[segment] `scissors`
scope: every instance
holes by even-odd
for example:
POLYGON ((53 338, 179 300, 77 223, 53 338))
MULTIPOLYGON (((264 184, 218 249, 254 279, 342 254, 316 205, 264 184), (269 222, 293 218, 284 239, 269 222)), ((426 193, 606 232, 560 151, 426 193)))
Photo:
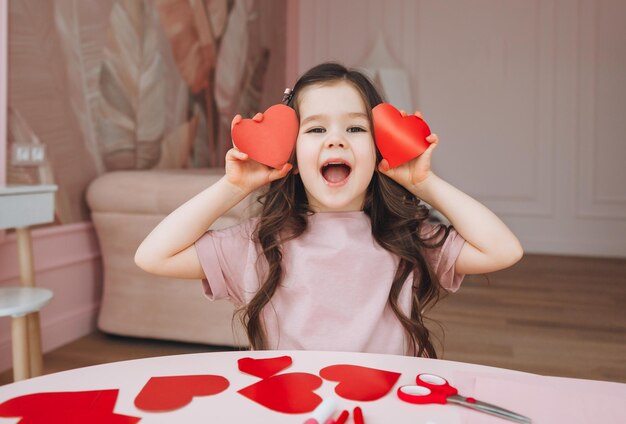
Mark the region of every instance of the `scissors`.
POLYGON ((447 380, 439 376, 431 374, 419 374, 416 378, 416 385, 405 385, 398 388, 397 394, 400 399, 407 402, 415 404, 440 404, 453 403, 490 414, 508 420, 520 423, 532 423, 529 418, 491 404, 479 401, 473 398, 460 396, 457 389, 450 385, 447 380))

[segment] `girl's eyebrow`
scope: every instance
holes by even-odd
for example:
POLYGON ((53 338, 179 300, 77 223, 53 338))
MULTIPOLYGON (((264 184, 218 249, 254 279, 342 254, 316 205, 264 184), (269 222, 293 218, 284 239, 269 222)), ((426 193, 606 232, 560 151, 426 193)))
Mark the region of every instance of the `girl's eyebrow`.
MULTIPOLYGON (((317 114, 306 117, 302 120, 300 124, 302 126, 311 121, 317 120, 321 120, 327 117, 329 115, 325 114, 317 114)), ((366 113, 362 112, 354 112, 350 113, 346 113, 341 115, 341 116, 349 118, 363 118, 367 119, 368 117, 366 113)))

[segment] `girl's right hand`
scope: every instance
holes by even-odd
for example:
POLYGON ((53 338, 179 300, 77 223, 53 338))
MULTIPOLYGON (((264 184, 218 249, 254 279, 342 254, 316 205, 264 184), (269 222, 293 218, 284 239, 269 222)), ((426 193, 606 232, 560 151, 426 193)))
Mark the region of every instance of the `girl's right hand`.
MULTIPOLYGON (((267 184, 275 180, 285 177, 292 168, 292 164, 287 163, 283 165, 281 169, 275 169, 250 159, 247 154, 234 147, 227 152, 225 160, 225 171, 227 180, 233 185, 245 192, 250 193, 267 184)), ((238 114, 232 119, 231 128, 242 120, 242 116, 238 114)), ((258 122, 262 121, 263 117, 263 113, 257 113, 252 119, 258 122)))

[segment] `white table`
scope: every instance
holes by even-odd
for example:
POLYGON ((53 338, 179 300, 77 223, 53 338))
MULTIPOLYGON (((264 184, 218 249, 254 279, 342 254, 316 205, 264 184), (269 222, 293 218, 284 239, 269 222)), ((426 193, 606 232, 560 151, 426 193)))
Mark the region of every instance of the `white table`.
MULTIPOLYGON (((239 390, 259 382, 260 378, 241 372, 238 367, 238 359, 248 357, 259 359, 286 355, 292 358, 293 364, 276 375, 299 372, 318 375, 324 367, 339 364, 350 364, 399 373, 399 378, 388 393, 377 400, 367 401, 347 400, 335 394, 336 382, 325 380, 312 391, 322 398, 335 396, 338 404, 333 417, 337 417, 343 408, 352 412, 355 405, 362 408, 366 424, 414 424, 418 423, 445 424, 503 424, 507 421, 455 405, 413 405, 400 400, 395 393, 400 385, 413 384, 418 373, 430 373, 442 376, 459 389, 460 394, 497 405, 533 419, 533 423, 619 423, 626 417, 626 384, 543 376, 503 369, 449 361, 388 355, 338 352, 282 351, 240 351, 170 356, 112 363, 53 374, 27 380, 0 387, 0 417, 6 417, 8 408, 22 402, 21 409, 48 415, 46 423, 54 423, 51 409, 44 410, 35 398, 43 393, 92 391, 110 390, 107 396, 100 395, 101 407, 106 403, 110 413, 140 418, 140 424, 160 423, 303 423, 311 413, 290 414, 274 411, 243 396, 239 390), (181 408, 163 412, 148 412, 134 403, 152 376, 214 375, 226 378, 229 384, 222 392, 207 396, 197 396, 181 408)), ((66 411, 77 407, 81 402, 66 399, 55 404, 66 411)), ((0 418, 0 424, 17 422, 15 418, 0 418)), ((83 422, 95 422, 94 417, 84 416, 83 422)), ((351 415, 347 424, 354 423, 351 415)), ((172 392, 180 395, 180 388, 172 392)))
MULTIPOLYGON (((0 229, 15 228, 16 233, 21 283, 22 287, 10 292, 12 301, 20 302, 13 305, 19 311, 13 314, 9 299, 2 300, 4 314, 0 310, 0 316, 13 315, 12 331, 14 380, 20 380, 42 374, 43 366, 39 317, 38 311, 49 299, 42 303, 38 301, 39 297, 52 296, 51 292, 35 288, 35 275, 31 236, 29 226, 52 222, 54 218, 54 194, 57 189, 57 185, 33 185, 29 186, 12 186, 0 187, 0 229)), ((9 296, 9 291, 1 294, 9 296)))

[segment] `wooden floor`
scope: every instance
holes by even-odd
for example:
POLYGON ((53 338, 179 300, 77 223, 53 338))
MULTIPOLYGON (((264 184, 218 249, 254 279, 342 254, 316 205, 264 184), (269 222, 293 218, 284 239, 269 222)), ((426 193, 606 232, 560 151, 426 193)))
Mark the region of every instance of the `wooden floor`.
MULTIPOLYGON (((444 347, 437 350, 444 359, 481 364, 549 375, 613 381, 626 383, 626 260, 528 255, 511 269, 483 276, 471 276, 466 278, 460 291, 443 299, 430 315, 445 328, 444 347)), ((95 332, 45 355, 45 373, 109 362, 146 357, 223 350, 229 348, 117 337, 95 332)), ((0 374, 0 385, 12 381, 11 370, 0 374)), ((432 325, 433 331, 442 334, 436 325, 432 325)))

